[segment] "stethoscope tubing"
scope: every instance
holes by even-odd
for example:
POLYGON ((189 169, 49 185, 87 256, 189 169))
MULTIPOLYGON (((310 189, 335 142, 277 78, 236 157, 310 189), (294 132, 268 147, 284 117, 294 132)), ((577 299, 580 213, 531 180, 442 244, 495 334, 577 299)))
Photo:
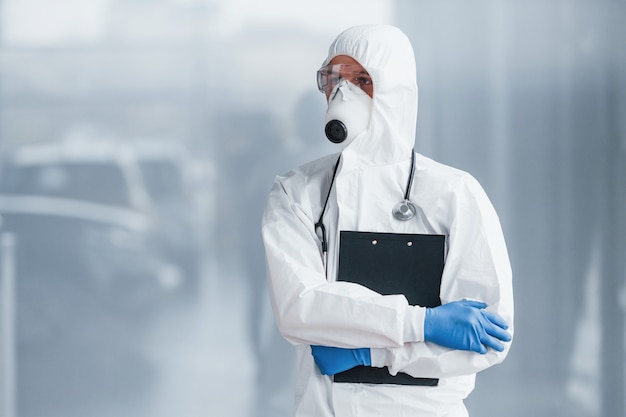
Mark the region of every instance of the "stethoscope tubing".
POLYGON ((404 196, 404 200, 406 201, 410 201, 410 193, 414 177, 415 167, 415 152, 416 151, 412 150, 411 162, 411 166, 410 173, 407 184, 404 196))
MULTIPOLYGON (((341 159, 341 154, 340 154, 334 167, 328 191, 322 211, 318 220, 314 226, 316 234, 319 227, 321 234, 321 241, 323 258, 324 268, 327 274, 327 260, 328 244, 326 236, 326 229, 323 222, 323 218, 325 214, 332 189, 341 159)), ((415 151, 412 149, 410 172, 404 196, 404 202, 410 202, 410 193, 415 171, 415 151)), ((395 218, 401 221, 409 220, 412 216, 405 219, 398 218, 394 213, 395 218)))

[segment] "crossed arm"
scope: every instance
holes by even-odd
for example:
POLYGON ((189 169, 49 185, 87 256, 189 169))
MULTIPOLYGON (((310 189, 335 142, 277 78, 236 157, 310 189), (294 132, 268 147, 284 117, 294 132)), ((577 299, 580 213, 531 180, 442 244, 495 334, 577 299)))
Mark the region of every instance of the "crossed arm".
POLYGON ((498 219, 479 185, 470 181, 467 186, 471 198, 464 198, 455 209, 457 214, 448 231, 448 250, 441 288, 442 306, 431 309, 408 305, 403 295, 384 296, 352 283, 328 282, 319 258, 319 252, 309 214, 291 200, 280 184, 276 184, 270 196, 272 210, 265 215, 263 233, 267 256, 271 298, 278 325, 283 335, 293 343, 311 345, 314 359, 323 373, 330 374, 338 372, 352 363, 379 367, 388 366, 392 373, 401 371, 417 377, 442 377, 475 373, 503 360, 507 353, 513 332, 513 302, 510 265, 498 219), (289 235, 289 245, 285 245, 285 237, 289 235))

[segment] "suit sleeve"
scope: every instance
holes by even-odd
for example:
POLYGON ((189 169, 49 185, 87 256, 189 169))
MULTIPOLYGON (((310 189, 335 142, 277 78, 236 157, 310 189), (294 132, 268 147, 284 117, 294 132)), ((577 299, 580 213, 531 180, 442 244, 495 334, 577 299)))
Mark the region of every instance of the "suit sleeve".
MULTIPOLYGON (((449 246, 442 278, 441 295, 441 304, 462 299, 472 299, 482 301, 488 305, 487 309, 495 312, 505 319, 509 326, 509 332, 513 334, 513 307, 512 273, 506 246, 498 217, 490 201, 477 181, 468 174, 463 179, 451 204, 450 211, 452 220, 450 227, 449 246)), ((384 349, 372 349, 372 366, 388 366, 393 374, 401 371, 416 377, 427 377, 438 378, 474 374, 504 360, 510 348, 510 343, 503 343, 505 347, 504 352, 498 352, 491 349, 485 354, 450 349, 427 342, 418 342, 384 349)))
POLYGON ((346 282, 328 282, 325 276, 319 240, 314 229, 314 222, 304 209, 290 198, 283 185, 282 178, 278 177, 269 195, 263 218, 262 232, 265 249, 270 298, 278 327, 284 337, 294 344, 314 344, 349 348, 368 347, 400 347, 410 342, 423 340, 423 325, 425 308, 410 306, 403 295, 383 296, 360 285, 346 282))

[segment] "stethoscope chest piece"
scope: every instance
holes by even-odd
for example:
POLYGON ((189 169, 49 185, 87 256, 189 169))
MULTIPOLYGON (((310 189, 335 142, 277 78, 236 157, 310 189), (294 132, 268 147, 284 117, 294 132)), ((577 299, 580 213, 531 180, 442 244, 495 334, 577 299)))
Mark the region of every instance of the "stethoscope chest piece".
POLYGON ((402 221, 407 221, 413 218, 417 212, 417 208, 415 204, 410 200, 410 193, 415 172, 415 151, 412 152, 410 173, 403 200, 393 206, 392 213, 395 219, 402 221))
POLYGON ((397 220, 406 221, 411 219, 415 216, 417 209, 414 203, 407 199, 405 199, 395 205, 392 210, 392 214, 397 220))

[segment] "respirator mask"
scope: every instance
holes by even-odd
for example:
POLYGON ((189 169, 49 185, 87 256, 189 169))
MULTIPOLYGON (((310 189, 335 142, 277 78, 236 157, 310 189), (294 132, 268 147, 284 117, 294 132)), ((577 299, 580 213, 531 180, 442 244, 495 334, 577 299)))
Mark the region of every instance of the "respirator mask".
POLYGON ((318 88, 325 93, 330 90, 328 97, 328 107, 325 118, 325 134, 330 141, 336 144, 341 144, 344 148, 369 126, 372 108, 372 99, 366 90, 373 94, 371 80, 366 72, 361 71, 351 71, 349 67, 356 67, 352 65, 333 65, 322 68, 318 73, 318 88))

